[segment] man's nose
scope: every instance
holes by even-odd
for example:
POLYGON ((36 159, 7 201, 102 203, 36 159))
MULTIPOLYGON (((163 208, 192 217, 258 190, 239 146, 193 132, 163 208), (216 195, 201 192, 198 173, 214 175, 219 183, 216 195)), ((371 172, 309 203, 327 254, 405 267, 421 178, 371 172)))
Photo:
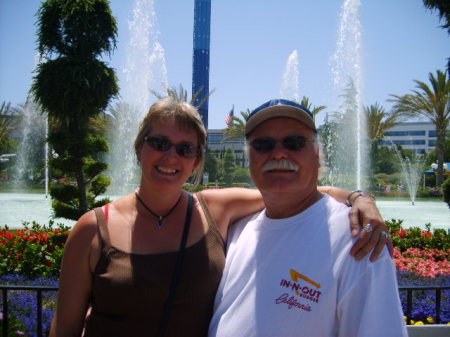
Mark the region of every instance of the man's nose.
POLYGON ((271 153, 272 157, 276 159, 285 158, 288 156, 289 152, 283 145, 282 141, 278 140, 275 144, 275 146, 271 153))

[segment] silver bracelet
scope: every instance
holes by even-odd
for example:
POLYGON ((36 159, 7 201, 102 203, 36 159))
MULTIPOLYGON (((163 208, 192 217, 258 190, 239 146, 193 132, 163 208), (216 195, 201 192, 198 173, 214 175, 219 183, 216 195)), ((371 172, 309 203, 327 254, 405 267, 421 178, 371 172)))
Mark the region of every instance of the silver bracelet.
POLYGON ((347 205, 350 207, 352 207, 356 199, 361 196, 366 196, 370 198, 375 202, 376 201, 374 195, 372 194, 367 193, 361 190, 355 190, 351 192, 350 193, 347 198, 347 205), (358 193, 353 199, 352 201, 351 197, 356 193, 358 193))

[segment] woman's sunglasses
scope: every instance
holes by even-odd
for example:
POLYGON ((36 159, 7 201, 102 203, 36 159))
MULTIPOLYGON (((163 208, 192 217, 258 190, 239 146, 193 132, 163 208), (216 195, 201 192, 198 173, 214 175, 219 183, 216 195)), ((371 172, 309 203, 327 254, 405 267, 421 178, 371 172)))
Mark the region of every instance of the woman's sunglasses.
POLYGON ((314 139, 310 139, 304 136, 292 135, 294 136, 288 136, 281 139, 276 139, 272 137, 263 137, 257 138, 251 141, 250 145, 255 151, 263 153, 271 151, 275 148, 277 142, 280 141, 285 149, 292 151, 297 151, 301 149, 305 146, 307 141, 315 141, 314 139))
POLYGON ((199 148, 188 143, 181 143, 175 144, 171 142, 166 138, 162 137, 151 137, 145 136, 144 141, 148 143, 154 150, 161 152, 165 152, 169 150, 173 146, 174 146, 177 154, 183 157, 188 158, 192 158, 197 156, 199 152, 199 148))

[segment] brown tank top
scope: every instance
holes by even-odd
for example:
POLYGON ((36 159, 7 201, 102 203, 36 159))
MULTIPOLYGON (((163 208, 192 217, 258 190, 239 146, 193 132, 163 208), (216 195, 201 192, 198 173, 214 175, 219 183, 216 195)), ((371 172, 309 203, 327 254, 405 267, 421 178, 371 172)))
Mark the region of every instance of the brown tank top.
MULTIPOLYGON (((86 322, 85 337, 97 336, 106 337, 121 336, 125 337, 156 336, 159 324, 161 320, 164 304, 167 298, 174 269, 177 252, 157 254, 136 254, 124 252, 111 246, 105 216, 101 208, 95 209, 102 243, 102 251, 93 275, 92 310, 86 322)), ((190 247, 186 247, 184 261, 180 281, 177 288, 166 336, 207 336, 208 328, 212 313, 215 295, 221 278, 225 262, 225 243, 200 193, 196 194, 207 219, 209 229, 201 240, 190 247)))

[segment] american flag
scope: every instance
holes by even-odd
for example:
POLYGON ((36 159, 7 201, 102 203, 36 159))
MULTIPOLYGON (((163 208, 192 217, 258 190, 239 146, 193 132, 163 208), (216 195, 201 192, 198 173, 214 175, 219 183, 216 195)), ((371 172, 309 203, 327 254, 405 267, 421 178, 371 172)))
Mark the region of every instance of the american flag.
POLYGON ((234 104, 231 110, 227 116, 226 115, 225 121, 228 126, 231 124, 232 124, 233 120, 234 112, 234 104))

